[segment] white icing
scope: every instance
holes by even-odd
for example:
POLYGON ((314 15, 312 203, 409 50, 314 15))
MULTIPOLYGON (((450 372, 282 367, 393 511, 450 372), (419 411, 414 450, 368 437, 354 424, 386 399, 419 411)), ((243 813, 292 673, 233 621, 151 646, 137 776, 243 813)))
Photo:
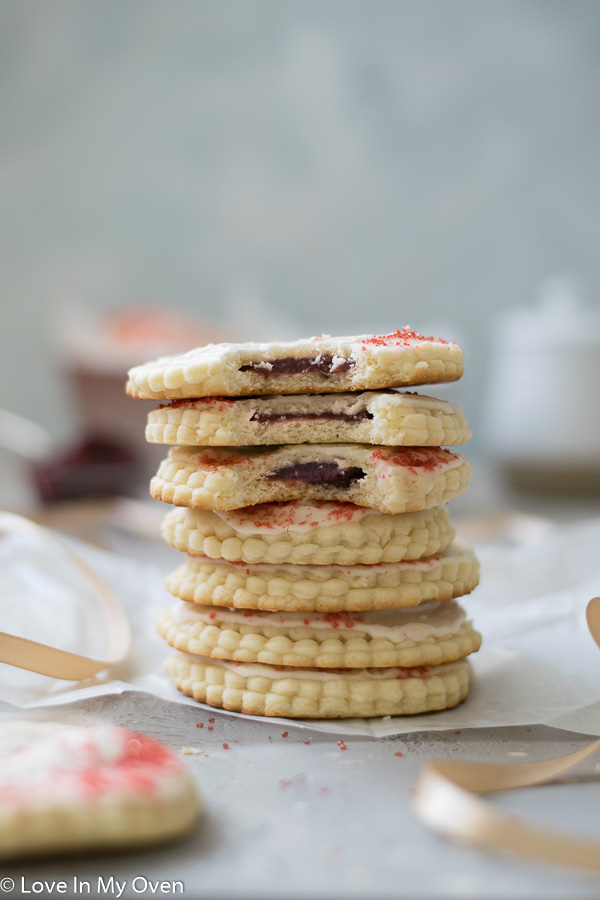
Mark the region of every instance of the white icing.
POLYGON ((334 635, 335 631, 356 634, 367 634, 374 638, 381 637, 398 644, 405 640, 417 642, 432 636, 439 637, 456 634, 465 619, 464 610, 454 601, 424 603, 416 607, 355 613, 338 613, 334 615, 318 612, 271 612, 243 610, 196 605, 182 601, 172 607, 171 614, 174 621, 180 624, 199 622, 207 624, 223 623, 258 627, 268 626, 281 628, 281 632, 300 627, 328 630, 334 635))
MULTIPOLYGON (((380 406, 392 405, 414 409, 438 410, 451 414, 458 412, 459 408, 445 401, 425 395, 391 390, 387 391, 367 391, 356 393, 345 392, 315 395, 266 395, 245 399, 219 398, 200 398, 174 402, 181 407, 202 410, 207 409, 212 411, 215 407, 222 413, 242 407, 250 407, 257 412, 296 413, 304 413, 318 415, 324 412, 352 415, 364 411, 370 411, 376 414, 380 406)), ((272 364, 264 363, 259 365, 272 368, 272 364)))
MULTIPOLYGON (((257 342, 208 344, 191 350, 183 354, 164 356, 131 369, 129 375, 134 378, 138 372, 148 367, 186 367, 201 363, 206 364, 220 363, 226 357, 250 354, 255 357, 283 358, 287 356, 304 355, 317 356, 323 353, 328 353, 342 361, 357 354, 378 356, 398 355, 409 352, 424 342, 418 338, 390 335, 364 335, 333 337, 328 335, 289 342, 257 342), (378 339, 378 343, 373 343, 373 337, 378 339)), ((435 340, 426 342, 434 347, 457 346, 452 342, 435 340)))
POLYGON ((95 725, 85 728, 54 724, 21 722, 4 724, 0 736, 0 788, 23 784, 32 786, 50 780, 61 773, 75 774, 79 771, 118 763, 122 756, 126 744, 131 735, 122 729, 107 725, 95 725))
POLYGON ((381 511, 346 503, 322 502, 267 503, 228 511, 213 511, 218 516, 237 532, 243 534, 274 534, 287 532, 306 533, 318 527, 359 521, 369 515, 384 515, 381 511))
POLYGON ((449 561, 458 562, 471 562, 474 558, 473 548, 459 540, 455 540, 448 548, 435 556, 417 560, 405 560, 394 563, 384 563, 344 566, 334 565, 306 565, 279 563, 238 563, 219 558, 214 559, 200 555, 188 554, 190 559, 198 563, 229 567, 233 571, 255 574, 262 572, 273 578, 278 571, 285 571, 298 577, 304 577, 313 581, 323 581, 342 576, 351 579, 404 571, 428 571, 442 566, 449 561))
POLYGON ((347 680, 377 680, 416 677, 430 677, 466 667, 468 663, 464 659, 436 666, 347 669, 343 670, 339 669, 329 670, 311 668, 279 667, 258 663, 238 663, 221 660, 216 660, 199 655, 181 653, 181 656, 194 663, 209 667, 223 668, 236 673, 245 678, 260 676, 273 680, 297 678, 325 681, 340 679, 347 680))

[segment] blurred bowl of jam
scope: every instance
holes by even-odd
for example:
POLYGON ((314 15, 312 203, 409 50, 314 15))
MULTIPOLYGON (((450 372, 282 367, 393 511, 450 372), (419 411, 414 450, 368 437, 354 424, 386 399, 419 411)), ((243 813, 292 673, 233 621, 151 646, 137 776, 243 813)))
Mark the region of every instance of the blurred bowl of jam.
POLYGON ((128 369, 132 366, 161 356, 184 352, 196 346, 228 339, 225 331, 198 318, 172 309, 141 306, 128 306, 101 313, 94 313, 78 308, 60 316, 57 338, 58 363, 65 382, 72 411, 74 436, 69 443, 34 461, 32 468, 34 481, 41 500, 46 503, 58 500, 112 494, 138 497, 147 493, 148 480, 155 472, 168 448, 147 443, 144 437, 147 413, 158 405, 153 401, 134 400, 126 395, 125 386, 128 369))

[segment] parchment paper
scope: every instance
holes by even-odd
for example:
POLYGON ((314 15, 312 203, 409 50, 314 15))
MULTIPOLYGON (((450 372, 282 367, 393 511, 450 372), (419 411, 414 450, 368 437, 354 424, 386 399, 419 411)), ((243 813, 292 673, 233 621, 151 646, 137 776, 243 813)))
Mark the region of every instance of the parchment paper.
MULTIPOLYGON (((483 568, 481 583, 474 593, 460 601, 483 636, 483 649, 472 657, 474 679, 468 701, 454 710, 409 717, 389 717, 366 720, 295 720, 294 724, 317 731, 382 736, 425 730, 439 730, 533 724, 541 724, 600 736, 600 658, 585 623, 585 607, 590 597, 600 594, 600 518, 550 529, 539 539, 523 544, 492 543, 475 547, 483 568)), ((0 709, 5 717, 15 707, 31 709, 126 691, 143 691, 180 704, 189 704, 212 713, 240 716, 196 703, 177 692, 160 667, 170 650, 153 630, 156 612, 174 602, 164 585, 169 567, 129 558, 68 539, 70 546, 101 575, 116 592, 128 614, 134 635, 133 651, 127 662, 82 683, 63 682, 0 664, 0 709)), ((104 635, 91 592, 66 556, 62 557, 50 543, 9 536, 0 540, 0 603, 3 630, 90 655, 101 653, 104 635)), ((267 720, 289 726, 291 720, 267 720)))

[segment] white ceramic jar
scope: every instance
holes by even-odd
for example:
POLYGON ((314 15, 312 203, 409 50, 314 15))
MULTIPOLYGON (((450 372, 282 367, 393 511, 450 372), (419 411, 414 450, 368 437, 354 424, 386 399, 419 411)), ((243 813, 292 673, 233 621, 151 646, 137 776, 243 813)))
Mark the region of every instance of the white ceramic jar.
POLYGON ((550 490, 600 489, 600 308, 584 303, 576 284, 568 278, 555 278, 542 286, 538 305, 529 309, 509 311, 497 317, 492 324, 490 368, 483 420, 488 454, 518 483, 550 490))

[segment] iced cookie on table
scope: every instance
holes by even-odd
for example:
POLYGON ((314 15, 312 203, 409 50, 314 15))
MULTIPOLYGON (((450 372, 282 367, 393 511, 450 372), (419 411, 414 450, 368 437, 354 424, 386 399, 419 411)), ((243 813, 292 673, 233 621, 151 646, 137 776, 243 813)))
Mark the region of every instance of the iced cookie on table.
POLYGON ((363 335, 347 337, 317 337, 290 342, 209 344, 179 356, 164 357, 130 369, 126 389, 130 396, 145 399, 175 399, 217 396, 239 396, 269 394, 303 394, 366 390, 450 381, 460 378, 463 372, 463 352, 455 343, 421 335, 407 327, 385 335, 363 335))
POLYGON ((455 533, 445 506, 410 513, 390 514, 344 502, 312 501, 290 501, 279 503, 268 503, 226 511, 216 511, 178 507, 167 513, 162 524, 162 537, 174 548, 186 553, 231 561, 325 565, 370 564, 431 556, 447 548, 453 540, 455 533))
POLYGON ((187 832, 196 822, 199 812, 199 802, 194 780, 174 753, 162 743, 121 726, 95 725, 84 727, 35 722, 7 722, 0 729, 0 860, 42 855, 143 846, 170 840, 187 832))
POLYGON ((267 502, 291 500, 325 500, 344 501, 394 514, 431 508, 443 504, 467 489, 471 468, 464 456, 439 448, 374 447, 361 444, 303 444, 269 447, 220 448, 172 447, 150 484, 150 492, 154 498, 179 506, 217 510, 228 510, 267 502))
POLYGON ((365 443, 379 445, 430 446, 459 445, 467 442, 472 436, 460 407, 432 397, 390 390, 316 395, 271 395, 237 399, 214 397, 191 400, 176 400, 149 413, 146 434, 147 442, 180 445, 233 446, 310 443, 365 443))
POLYGON ((431 602, 407 609, 348 613, 258 611, 223 609, 181 602, 160 614, 157 621, 157 630, 172 647, 180 651, 212 658, 244 662, 257 662, 277 666, 330 668, 403 667, 440 665, 463 658, 479 649, 481 638, 466 618, 464 611, 454 600, 445 603, 431 602))
POLYGON ((412 606, 431 600, 446 601, 470 593, 478 585, 479 565, 471 547, 456 540, 450 547, 436 556, 423 559, 368 565, 305 565, 233 562, 189 555, 185 562, 167 577, 167 587, 174 596, 199 604, 255 610, 280 610, 333 612, 375 610, 412 606))
POLYGON ((467 659, 462 659, 436 666, 365 668, 354 669, 274 666, 258 663, 233 662, 177 652, 165 660, 165 669, 177 688, 186 695, 215 707, 260 716, 296 718, 336 718, 408 715, 454 707, 467 698, 471 676, 471 669, 467 659))

